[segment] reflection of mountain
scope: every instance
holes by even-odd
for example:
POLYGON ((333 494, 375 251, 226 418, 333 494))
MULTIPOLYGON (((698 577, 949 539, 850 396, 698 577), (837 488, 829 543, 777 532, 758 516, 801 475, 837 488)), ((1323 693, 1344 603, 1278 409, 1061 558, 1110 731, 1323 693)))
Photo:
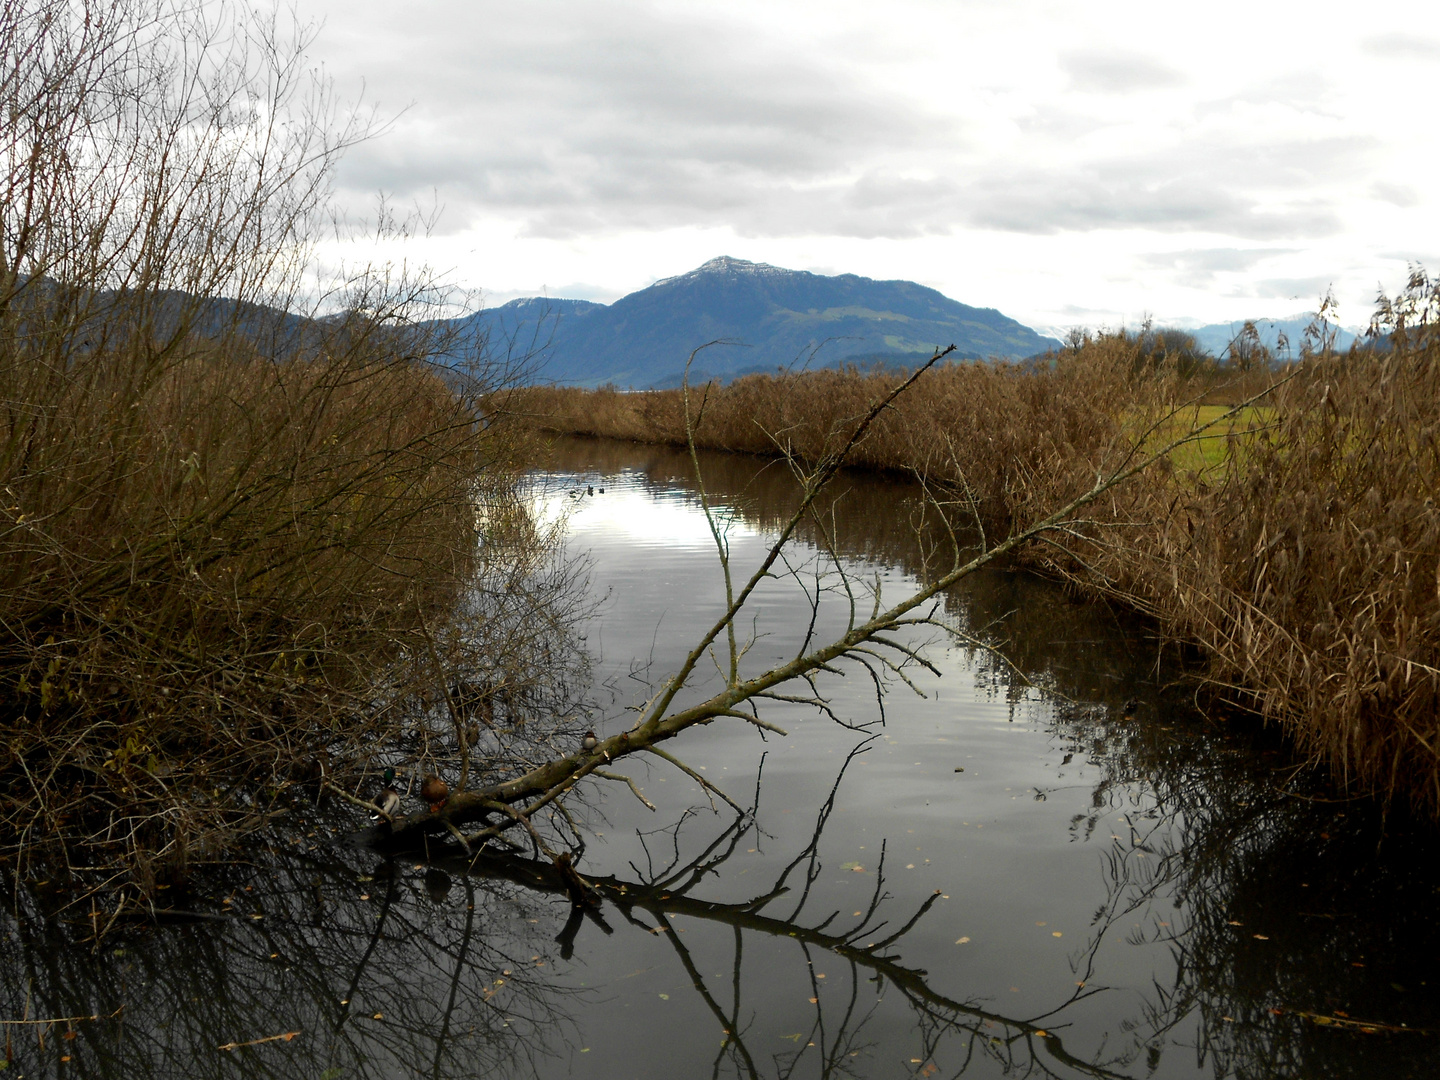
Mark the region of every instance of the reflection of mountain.
POLYGON ((1027 357, 1058 345, 997 311, 969 306, 909 281, 879 281, 850 274, 831 277, 721 257, 685 274, 664 280, 606 306, 583 301, 523 299, 468 317, 464 325, 520 352, 543 346, 548 352, 540 377, 562 384, 597 385, 608 382, 635 387, 677 385, 690 351, 708 342, 726 340, 697 356, 694 374, 723 377, 802 364, 821 366, 840 362, 910 364, 929 356, 937 346, 956 344, 958 358, 1027 357))

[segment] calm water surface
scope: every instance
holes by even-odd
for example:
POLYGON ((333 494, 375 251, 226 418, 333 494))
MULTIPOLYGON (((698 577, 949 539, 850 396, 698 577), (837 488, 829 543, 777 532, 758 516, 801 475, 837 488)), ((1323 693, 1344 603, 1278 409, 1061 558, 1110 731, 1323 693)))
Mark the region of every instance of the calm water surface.
MULTIPOLYGON (((915 668, 877 703, 875 684, 854 664, 820 682, 834 716, 800 703, 770 702, 761 715, 790 733, 782 739, 736 719, 693 730, 666 747, 752 814, 740 815, 662 759, 618 762, 655 811, 617 780, 589 792, 575 810, 587 846, 578 866, 608 897, 598 913, 573 912, 557 878, 521 861, 470 861, 453 851, 390 862, 330 840, 345 823, 326 817, 174 905, 192 913, 174 925, 117 933, 94 950, 83 918, 13 917, 5 926, 5 1017, 102 1016, 48 1028, 10 1026, 17 1075, 642 1078, 707 1076, 1426 1077, 1440 1075, 1436 834, 1365 802, 1345 802, 1261 731, 1197 711, 1180 663, 1139 626, 1022 573, 996 570, 964 583, 936 614, 1003 648, 1004 656, 930 630, 914 634, 937 672, 915 668)), ((723 582, 685 458, 669 451, 580 441, 560 444, 535 496, 549 518, 565 517, 570 553, 586 557, 600 606, 587 631, 595 661, 594 722, 604 735, 620 731, 723 606, 723 582)), ((844 625, 846 609, 826 546, 858 587, 897 599, 925 568, 915 492, 900 483, 850 476, 825 530, 810 529, 790 561, 797 574, 766 583, 744 628, 745 670, 758 671, 844 625)), ((746 459, 706 457, 706 488, 721 510, 735 567, 754 566, 795 493, 782 468, 746 459)))

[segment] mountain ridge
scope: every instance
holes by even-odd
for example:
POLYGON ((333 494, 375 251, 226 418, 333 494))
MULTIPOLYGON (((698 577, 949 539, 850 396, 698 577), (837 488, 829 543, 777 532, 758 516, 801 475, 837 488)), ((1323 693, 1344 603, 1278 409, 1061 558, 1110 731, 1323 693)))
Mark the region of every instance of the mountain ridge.
POLYGON ((1041 335, 995 309, 969 306, 913 281, 872 279, 852 274, 828 276, 719 255, 691 271, 659 280, 608 305, 566 299, 522 298, 463 319, 467 332, 500 337, 510 348, 530 341, 546 357, 536 376, 551 382, 593 386, 609 383, 637 388, 678 384, 693 349, 708 345, 692 365, 691 378, 731 378, 751 372, 806 366, 835 366, 851 360, 905 365, 925 359, 935 348, 955 343, 957 359, 1021 358, 1060 346, 1058 341, 1041 335))

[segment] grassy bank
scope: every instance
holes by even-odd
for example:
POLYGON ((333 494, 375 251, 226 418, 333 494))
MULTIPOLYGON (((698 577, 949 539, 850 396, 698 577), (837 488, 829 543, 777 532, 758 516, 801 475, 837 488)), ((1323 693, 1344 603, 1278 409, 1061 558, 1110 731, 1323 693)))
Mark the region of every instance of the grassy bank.
MULTIPOLYGON (((1355 787, 1411 800, 1428 813, 1440 813, 1440 510, 1434 501, 1440 486, 1440 370, 1435 318, 1440 292, 1419 276, 1405 295, 1383 306, 1378 318, 1395 332, 1386 351, 1310 355, 1268 398, 1204 440, 1182 448, 1029 558, 1042 566, 1155 615, 1174 637, 1199 643, 1210 657, 1210 684, 1222 695, 1285 727, 1299 749, 1355 787)), ((1243 374, 1156 353, 1141 335, 1105 335, 1040 363, 955 365, 929 372, 856 449, 855 465, 920 473, 935 493, 937 510, 994 540, 1089 486, 1097 473, 1225 401, 1243 400, 1277 377, 1262 364, 1243 374)), ((815 460, 842 441, 849 421, 892 386, 894 376, 826 371, 750 378, 689 390, 691 429, 702 446, 815 460)), ((538 387, 523 398, 529 421, 542 430, 667 443, 684 442, 687 410, 680 390, 637 394, 538 387)))

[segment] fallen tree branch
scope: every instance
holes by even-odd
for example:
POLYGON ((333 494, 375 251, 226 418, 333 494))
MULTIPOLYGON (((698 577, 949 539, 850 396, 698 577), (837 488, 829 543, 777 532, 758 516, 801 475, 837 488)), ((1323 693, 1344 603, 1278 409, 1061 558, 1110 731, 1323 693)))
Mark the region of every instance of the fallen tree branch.
MULTIPOLYGON (((531 819, 536 811, 561 797, 591 773, 632 784, 625 776, 601 772, 600 765, 643 750, 650 751, 688 729, 726 716, 784 733, 738 708, 755 698, 784 698, 774 688, 796 679, 809 679, 821 671, 836 672, 835 661, 856 654, 868 642, 895 649, 896 643, 882 635, 915 622, 911 613, 970 575, 1050 533, 1072 528, 1075 514, 1206 432, 1245 411, 1286 381, 1279 382, 1138 459, 1133 447, 1121 468, 1097 475, 1094 485, 1048 515, 961 563, 959 549, 952 567, 888 609, 880 610, 878 593, 871 616, 828 644, 747 679, 737 679, 705 700, 674 712, 668 711, 697 664, 736 617, 762 581, 766 580, 810 507, 876 417, 927 368, 949 353, 944 349, 866 413, 840 452, 825 459, 806 480, 802 500, 747 582, 736 593, 721 616, 688 653, 678 670, 645 706, 642 718, 630 729, 603 740, 591 751, 568 754, 536 766, 520 776, 477 790, 456 792, 438 812, 422 813, 394 821, 395 836, 443 827, 442 822, 474 820, 498 809, 513 820, 492 825, 468 836, 471 842, 521 823, 541 845, 531 819), (519 812, 510 804, 529 802, 519 812)), ((384 834, 373 830, 367 838, 381 842, 384 834)))

